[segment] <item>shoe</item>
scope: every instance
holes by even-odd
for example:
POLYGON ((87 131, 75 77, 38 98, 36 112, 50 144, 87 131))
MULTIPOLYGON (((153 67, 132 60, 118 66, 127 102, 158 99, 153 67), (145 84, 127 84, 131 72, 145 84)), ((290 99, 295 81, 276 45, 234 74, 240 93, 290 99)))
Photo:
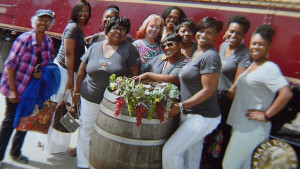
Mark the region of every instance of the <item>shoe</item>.
POLYGON ((70 150, 70 154, 72 157, 76 157, 77 156, 77 152, 76 147, 70 150))
POLYGON ((26 164, 30 161, 29 160, 26 156, 19 154, 21 155, 16 156, 12 156, 13 160, 19 163, 26 164))
POLYGON ((37 144, 39 144, 36 146, 40 147, 44 147, 44 146, 39 140, 37 144))

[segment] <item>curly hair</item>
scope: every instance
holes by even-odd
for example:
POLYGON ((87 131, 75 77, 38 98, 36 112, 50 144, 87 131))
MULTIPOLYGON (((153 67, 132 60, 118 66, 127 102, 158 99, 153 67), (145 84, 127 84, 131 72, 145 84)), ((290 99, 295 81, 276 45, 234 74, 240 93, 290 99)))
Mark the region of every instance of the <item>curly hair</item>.
POLYGON ((243 26, 244 30, 244 34, 246 34, 250 28, 251 24, 249 20, 243 15, 235 15, 230 18, 229 19, 226 25, 226 30, 228 29, 230 24, 232 23, 236 23, 242 26, 243 26))
POLYGON ((178 24, 175 28, 175 32, 176 32, 178 33, 180 28, 184 26, 187 26, 193 33, 194 35, 196 32, 196 24, 194 20, 195 19, 190 18, 186 18, 182 20, 182 22, 178 24))
POLYGON ((268 40, 270 45, 272 42, 272 40, 275 34, 276 33, 274 28, 270 25, 264 24, 259 26, 258 26, 254 32, 253 32, 252 36, 258 34, 264 39, 268 40))

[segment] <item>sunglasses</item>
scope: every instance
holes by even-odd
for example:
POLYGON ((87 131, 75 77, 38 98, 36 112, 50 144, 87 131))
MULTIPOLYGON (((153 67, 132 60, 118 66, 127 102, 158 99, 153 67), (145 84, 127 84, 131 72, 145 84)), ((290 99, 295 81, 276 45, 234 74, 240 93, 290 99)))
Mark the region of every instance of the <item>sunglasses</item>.
POLYGON ((175 46, 175 42, 169 42, 162 44, 161 47, 163 50, 167 47, 174 47, 175 46))

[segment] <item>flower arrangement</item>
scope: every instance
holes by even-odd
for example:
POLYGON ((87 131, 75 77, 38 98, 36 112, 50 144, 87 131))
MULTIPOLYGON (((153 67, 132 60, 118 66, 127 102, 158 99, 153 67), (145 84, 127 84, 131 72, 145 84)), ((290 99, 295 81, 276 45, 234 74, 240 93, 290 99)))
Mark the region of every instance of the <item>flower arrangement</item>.
POLYGON ((110 77, 110 88, 113 93, 119 96, 116 100, 115 105, 115 115, 119 116, 121 112, 121 108, 127 104, 128 104, 128 111, 130 116, 133 117, 134 114, 137 118, 137 126, 140 126, 143 117, 145 113, 148 113, 148 119, 151 120, 156 112, 161 123, 168 119, 168 112, 170 111, 173 100, 179 99, 179 91, 177 86, 173 84, 169 83, 147 82, 141 83, 135 82, 135 80, 131 78, 121 77, 122 76, 117 77, 113 73, 110 77))

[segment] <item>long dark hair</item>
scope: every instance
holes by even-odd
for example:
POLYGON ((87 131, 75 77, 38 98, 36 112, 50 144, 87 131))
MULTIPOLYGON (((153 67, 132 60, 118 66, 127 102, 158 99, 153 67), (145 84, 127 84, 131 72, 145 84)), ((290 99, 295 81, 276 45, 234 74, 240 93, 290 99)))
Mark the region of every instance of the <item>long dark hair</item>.
POLYGON ((89 21, 91 17, 91 7, 90 3, 85 0, 82 0, 78 2, 77 3, 73 8, 71 14, 71 20, 76 23, 78 23, 78 18, 79 14, 84 6, 87 6, 85 5, 89 6, 89 16, 87 20, 86 20, 84 25, 88 25, 87 24, 89 21))

